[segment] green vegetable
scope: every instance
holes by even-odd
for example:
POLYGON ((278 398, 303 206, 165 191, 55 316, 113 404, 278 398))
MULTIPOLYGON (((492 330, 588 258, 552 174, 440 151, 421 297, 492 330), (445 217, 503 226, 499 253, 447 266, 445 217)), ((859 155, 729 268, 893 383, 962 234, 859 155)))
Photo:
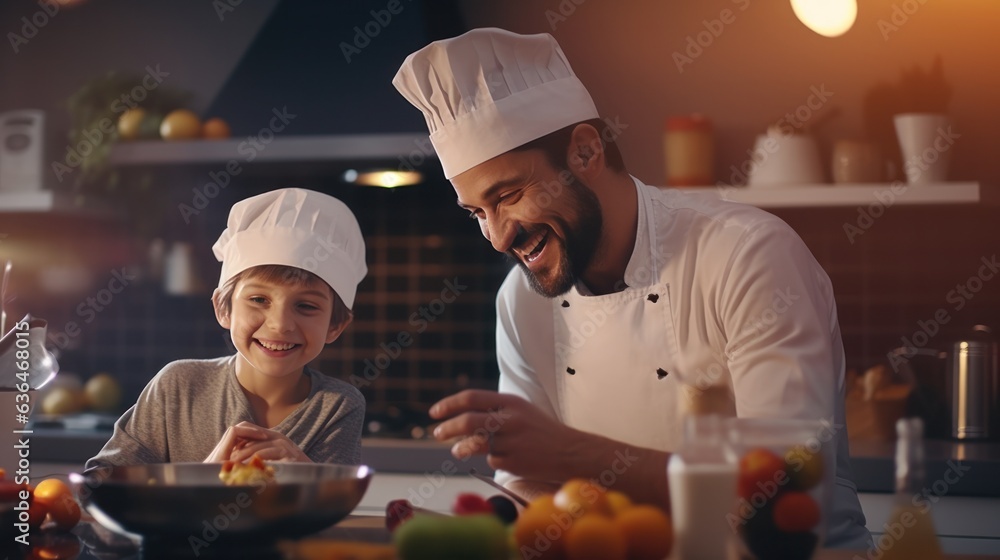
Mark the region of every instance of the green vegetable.
POLYGON ((492 514, 481 514, 451 517, 418 514, 400 526, 394 533, 394 542, 401 560, 506 560, 508 544, 507 532, 501 521, 492 514))

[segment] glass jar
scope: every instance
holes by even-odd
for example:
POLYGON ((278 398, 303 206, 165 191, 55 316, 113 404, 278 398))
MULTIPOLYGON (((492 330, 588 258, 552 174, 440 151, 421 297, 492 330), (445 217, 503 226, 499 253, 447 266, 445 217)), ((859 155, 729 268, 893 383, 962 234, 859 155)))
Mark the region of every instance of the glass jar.
POLYGON ((741 419, 728 420, 729 440, 739 458, 736 509, 728 518, 730 529, 740 537, 741 557, 759 560, 809 560, 824 542, 831 504, 835 465, 834 445, 836 430, 831 422, 819 420, 773 419, 741 419))
POLYGON ((665 124, 664 149, 666 172, 666 185, 679 187, 712 185, 713 181, 713 166, 714 154, 711 123, 702 115, 695 114, 687 116, 674 116, 667 119, 665 124))

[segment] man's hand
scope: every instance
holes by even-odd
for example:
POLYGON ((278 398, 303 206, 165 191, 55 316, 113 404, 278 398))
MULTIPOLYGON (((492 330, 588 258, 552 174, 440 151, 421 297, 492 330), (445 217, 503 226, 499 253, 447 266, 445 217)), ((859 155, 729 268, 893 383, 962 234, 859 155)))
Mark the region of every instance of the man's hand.
POLYGON ((433 432, 438 441, 458 437, 463 438, 452 447, 452 454, 457 458, 462 459, 474 454, 485 454, 491 468, 505 470, 526 478, 537 480, 560 480, 564 478, 567 464, 573 461, 572 450, 586 434, 570 428, 518 396, 482 390, 466 390, 441 400, 430 409, 431 418, 445 419, 433 432))
POLYGON ((268 461, 313 462, 310 458, 295 444, 281 433, 263 428, 252 423, 244 421, 228 429, 205 462, 220 462, 228 460, 239 462, 244 462, 256 454, 262 459, 268 461))
MULTIPOLYGON (((461 438, 452 448, 452 455, 461 460, 473 454, 485 454, 490 467, 508 472, 523 479, 560 484, 573 477, 593 479, 600 484, 624 492, 638 502, 654 503, 669 509, 669 497, 666 478, 668 453, 641 448, 571 428, 524 399, 515 395, 482 390, 466 390, 441 400, 430 409, 431 418, 445 420, 433 431, 437 440, 461 438)), ((534 484, 517 490, 543 491, 542 486, 534 484)))

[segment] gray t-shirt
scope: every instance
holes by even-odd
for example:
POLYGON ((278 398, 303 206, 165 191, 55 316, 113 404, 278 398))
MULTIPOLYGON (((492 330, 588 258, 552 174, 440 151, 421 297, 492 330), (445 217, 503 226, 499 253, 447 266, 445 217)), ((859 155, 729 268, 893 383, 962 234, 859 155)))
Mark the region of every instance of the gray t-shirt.
MULTIPOLYGON (((135 405, 125 412, 115 424, 113 435, 98 454, 87 462, 86 467, 175 462, 201 462, 211 453, 228 427, 243 421, 255 422, 249 403, 235 375, 235 356, 205 360, 179 360, 166 365, 145 387, 135 405)), ((365 406, 364 396, 353 386, 305 367, 304 371, 311 379, 310 394, 293 412, 272 429, 285 435, 316 463, 360 464, 360 442, 365 406)))

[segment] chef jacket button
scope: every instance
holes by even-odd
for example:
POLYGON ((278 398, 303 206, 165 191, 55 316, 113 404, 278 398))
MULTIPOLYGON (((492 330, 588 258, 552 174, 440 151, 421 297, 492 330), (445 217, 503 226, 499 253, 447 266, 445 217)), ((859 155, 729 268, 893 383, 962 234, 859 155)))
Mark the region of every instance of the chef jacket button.
POLYGON ((566 308, 570 306, 569 302, 565 300, 564 299, 561 305, 562 307, 566 308))
POLYGON ((658 378, 659 379, 663 379, 670 373, 662 368, 658 368, 656 371, 658 378))
POLYGON ((567 366, 566 371, 569 375, 575 375, 576 372, 575 369, 568 367, 567 366))
POLYGON ((659 298, 659 294, 650 294, 647 296, 647 300, 653 303, 657 302, 659 298))

